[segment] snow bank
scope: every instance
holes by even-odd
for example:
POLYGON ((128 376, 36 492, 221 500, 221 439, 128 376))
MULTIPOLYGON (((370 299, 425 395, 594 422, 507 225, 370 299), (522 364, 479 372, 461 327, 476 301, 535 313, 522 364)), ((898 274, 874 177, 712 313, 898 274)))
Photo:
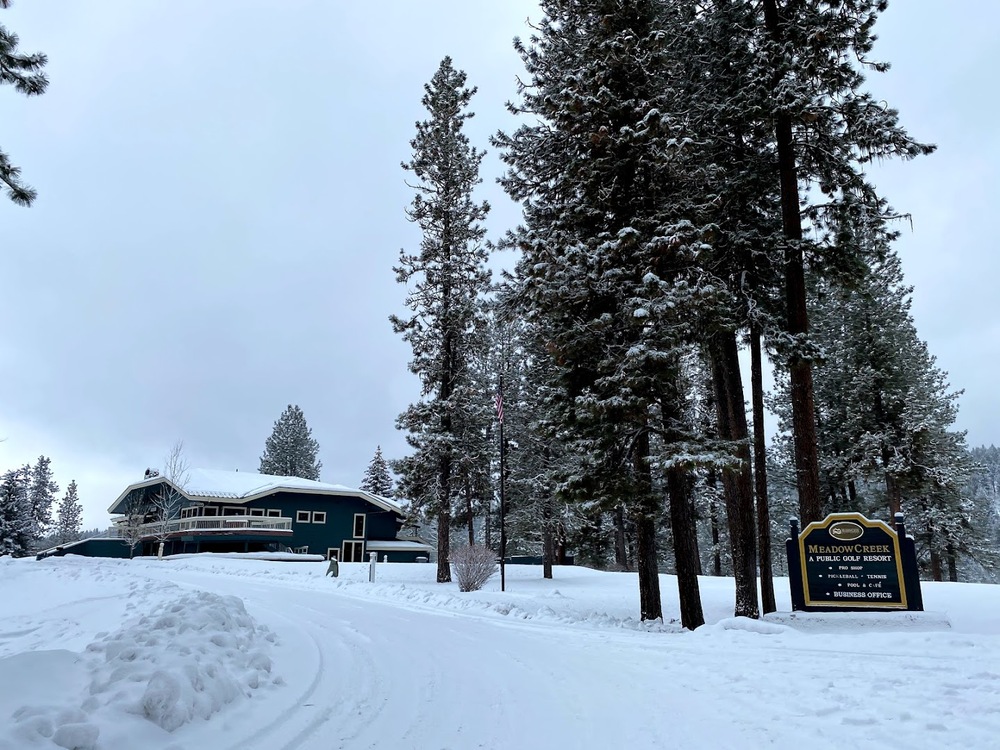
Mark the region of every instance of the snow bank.
POLYGON ((123 716, 139 717, 170 733, 195 719, 207 720, 231 703, 272 682, 269 650, 276 637, 265 627, 257 624, 237 597, 195 591, 158 603, 150 614, 131 619, 117 631, 94 640, 81 656, 67 651, 25 652, 0 661, 0 675, 13 676, 27 684, 24 697, 30 701, 13 711, 10 723, 0 722, 0 748, 7 750, 26 748, 65 748, 69 750, 93 750, 98 747, 99 727, 122 723, 123 716))
POLYGON ((787 625, 797 630, 821 633, 877 631, 946 631, 951 629, 951 623, 946 613, 921 611, 900 611, 890 612, 777 612, 764 615, 763 620, 776 626, 787 625))
POLYGON ((313 554, 282 552, 220 552, 218 553, 188 553, 171 555, 164 557, 164 561, 170 561, 189 558, 197 558, 206 559, 217 558, 240 559, 286 562, 323 562, 327 559, 323 555, 313 554))

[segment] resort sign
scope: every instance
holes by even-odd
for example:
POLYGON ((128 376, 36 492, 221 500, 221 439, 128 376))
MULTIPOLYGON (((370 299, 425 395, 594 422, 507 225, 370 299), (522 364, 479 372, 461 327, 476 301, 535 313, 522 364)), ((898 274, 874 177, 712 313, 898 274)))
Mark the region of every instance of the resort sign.
POLYGON ((867 610, 923 610, 913 539, 906 536, 902 514, 896 514, 895 529, 883 522, 870 520, 858 513, 835 513, 827 516, 823 521, 811 523, 799 533, 797 519, 791 519, 791 537, 786 543, 793 610, 810 611, 867 610))

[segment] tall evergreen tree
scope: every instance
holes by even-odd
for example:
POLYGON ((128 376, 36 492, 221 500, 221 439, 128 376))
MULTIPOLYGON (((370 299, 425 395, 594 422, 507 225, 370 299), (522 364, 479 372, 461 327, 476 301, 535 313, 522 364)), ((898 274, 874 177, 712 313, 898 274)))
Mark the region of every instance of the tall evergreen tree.
POLYGON ((38 538, 47 532, 52 523, 52 508, 56 494, 59 490, 58 484, 54 481, 49 458, 45 456, 40 456, 31 471, 31 480, 29 488, 29 499, 32 511, 33 537, 38 538))
MULTIPOLYGON (((42 70, 48 61, 44 53, 25 54, 18 51, 19 37, 0 23, 0 84, 10 84, 19 92, 27 96, 40 95, 47 89, 48 78, 42 70)), ((36 191, 21 181, 20 169, 11 163, 7 154, 0 150, 0 182, 6 187, 7 195, 14 203, 25 206, 31 205, 36 196, 36 191)), ((0 9, 9 7, 10 0, 0 0, 0 9)))
MULTIPOLYGON (((933 147, 914 142, 898 123, 898 112, 863 90, 865 69, 881 72, 889 67, 868 58, 875 40, 873 29, 880 13, 888 6, 886 0, 852 0, 843 3, 826 0, 762 0, 762 17, 751 33, 758 33, 759 66, 755 73, 757 80, 771 91, 771 101, 764 114, 774 125, 784 235, 785 293, 788 338, 785 353, 790 382, 792 434, 802 523, 819 520, 821 509, 812 363, 817 350, 810 344, 807 299, 806 265, 823 261, 823 249, 805 240, 803 216, 814 226, 835 223, 879 213, 883 207, 861 169, 866 162, 894 156, 910 158, 933 151, 933 147), (814 188, 821 201, 801 203, 800 184, 814 188)), ((835 231, 829 247, 840 256, 836 262, 842 265, 856 259, 855 246, 835 231)))
POLYGON ((64 544, 79 539, 82 526, 82 507, 78 495, 77 485, 74 479, 68 486, 65 494, 59 505, 56 531, 57 543, 64 544))
POLYGON ((386 461, 383 456, 380 446, 377 446, 375 454, 367 468, 361 483, 360 489, 382 497, 391 498, 393 494, 393 481, 386 461))
POLYGON ((35 523, 30 499, 31 465, 26 465, 18 469, 6 471, 0 478, 0 555, 11 555, 17 557, 26 555, 34 538, 35 523))
POLYGON ((462 127, 474 114, 467 109, 476 89, 466 87, 466 77, 446 56, 424 91, 422 102, 429 116, 416 124, 412 159, 402 166, 416 178, 414 199, 406 214, 423 232, 419 253, 402 252, 395 270, 398 283, 409 284, 406 303, 413 315, 406 317, 391 316, 392 328, 411 344, 413 356, 409 367, 421 380, 421 400, 408 408, 396 421, 415 453, 396 464, 401 486, 417 509, 437 517, 437 581, 450 582, 449 549, 453 507, 462 497, 463 483, 471 474, 462 464, 464 438, 483 430, 489 418, 489 398, 476 390, 470 366, 481 343, 485 320, 481 305, 489 284, 482 222, 490 207, 473 199, 473 189, 480 183, 479 168, 484 152, 473 149, 462 127))
POLYGON ((641 617, 646 620, 661 617, 656 535, 664 495, 654 475, 651 433, 662 430, 657 466, 664 470, 686 465, 692 447, 681 434, 661 429, 663 404, 676 411, 682 355, 694 340, 697 322, 716 306, 717 287, 696 262, 709 230, 688 221, 695 214, 685 196, 698 177, 687 178, 688 142, 679 117, 672 117, 670 82, 675 70, 663 41, 662 3, 651 0, 623 3, 610 0, 550 1, 540 3, 545 15, 528 44, 515 42, 531 78, 522 88, 522 101, 510 109, 532 119, 511 135, 499 134, 496 140, 510 169, 502 182, 508 193, 524 205, 525 224, 509 241, 523 252, 518 268, 527 319, 548 337, 547 348, 557 364, 558 399, 553 401, 580 465, 568 484, 580 494, 624 504, 635 523, 641 617))
POLYGON ((322 462, 318 459, 319 445, 312 435, 302 411, 297 405, 288 405, 286 409, 275 423, 272 433, 266 440, 264 452, 260 460, 259 473, 281 476, 292 476, 319 481, 322 462))

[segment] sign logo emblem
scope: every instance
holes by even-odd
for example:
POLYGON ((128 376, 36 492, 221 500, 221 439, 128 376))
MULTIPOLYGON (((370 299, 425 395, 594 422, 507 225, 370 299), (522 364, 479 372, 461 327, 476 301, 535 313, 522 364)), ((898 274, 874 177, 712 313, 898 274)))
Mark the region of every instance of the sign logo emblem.
POLYGON ((861 525, 851 521, 839 521, 829 526, 829 534, 835 539, 839 541, 853 541, 860 538, 864 533, 864 529, 861 525))

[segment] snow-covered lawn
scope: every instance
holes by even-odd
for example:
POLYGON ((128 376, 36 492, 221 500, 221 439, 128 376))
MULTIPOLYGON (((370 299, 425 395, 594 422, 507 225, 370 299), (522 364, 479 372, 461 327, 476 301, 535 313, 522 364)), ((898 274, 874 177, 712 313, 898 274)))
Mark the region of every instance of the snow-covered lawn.
MULTIPOLYGON (((373 748, 401 749, 546 748, 983 748, 1000 747, 1000 586, 924 583, 925 615, 827 615, 756 622, 731 618, 732 580, 702 578, 707 625, 692 633, 678 628, 675 579, 660 577, 668 623, 638 623, 635 575, 557 567, 554 581, 544 581, 538 567, 508 566, 505 594, 495 577, 481 593, 461 594, 455 585, 435 584, 435 565, 382 564, 369 584, 367 564, 342 564, 340 579, 327 578, 325 562, 297 563, 201 555, 181 559, 117 561, 71 557, 37 561, 0 558, 0 750, 67 747, 118 750, 373 748)), ((789 610, 787 581, 778 580, 779 610, 789 610)))

